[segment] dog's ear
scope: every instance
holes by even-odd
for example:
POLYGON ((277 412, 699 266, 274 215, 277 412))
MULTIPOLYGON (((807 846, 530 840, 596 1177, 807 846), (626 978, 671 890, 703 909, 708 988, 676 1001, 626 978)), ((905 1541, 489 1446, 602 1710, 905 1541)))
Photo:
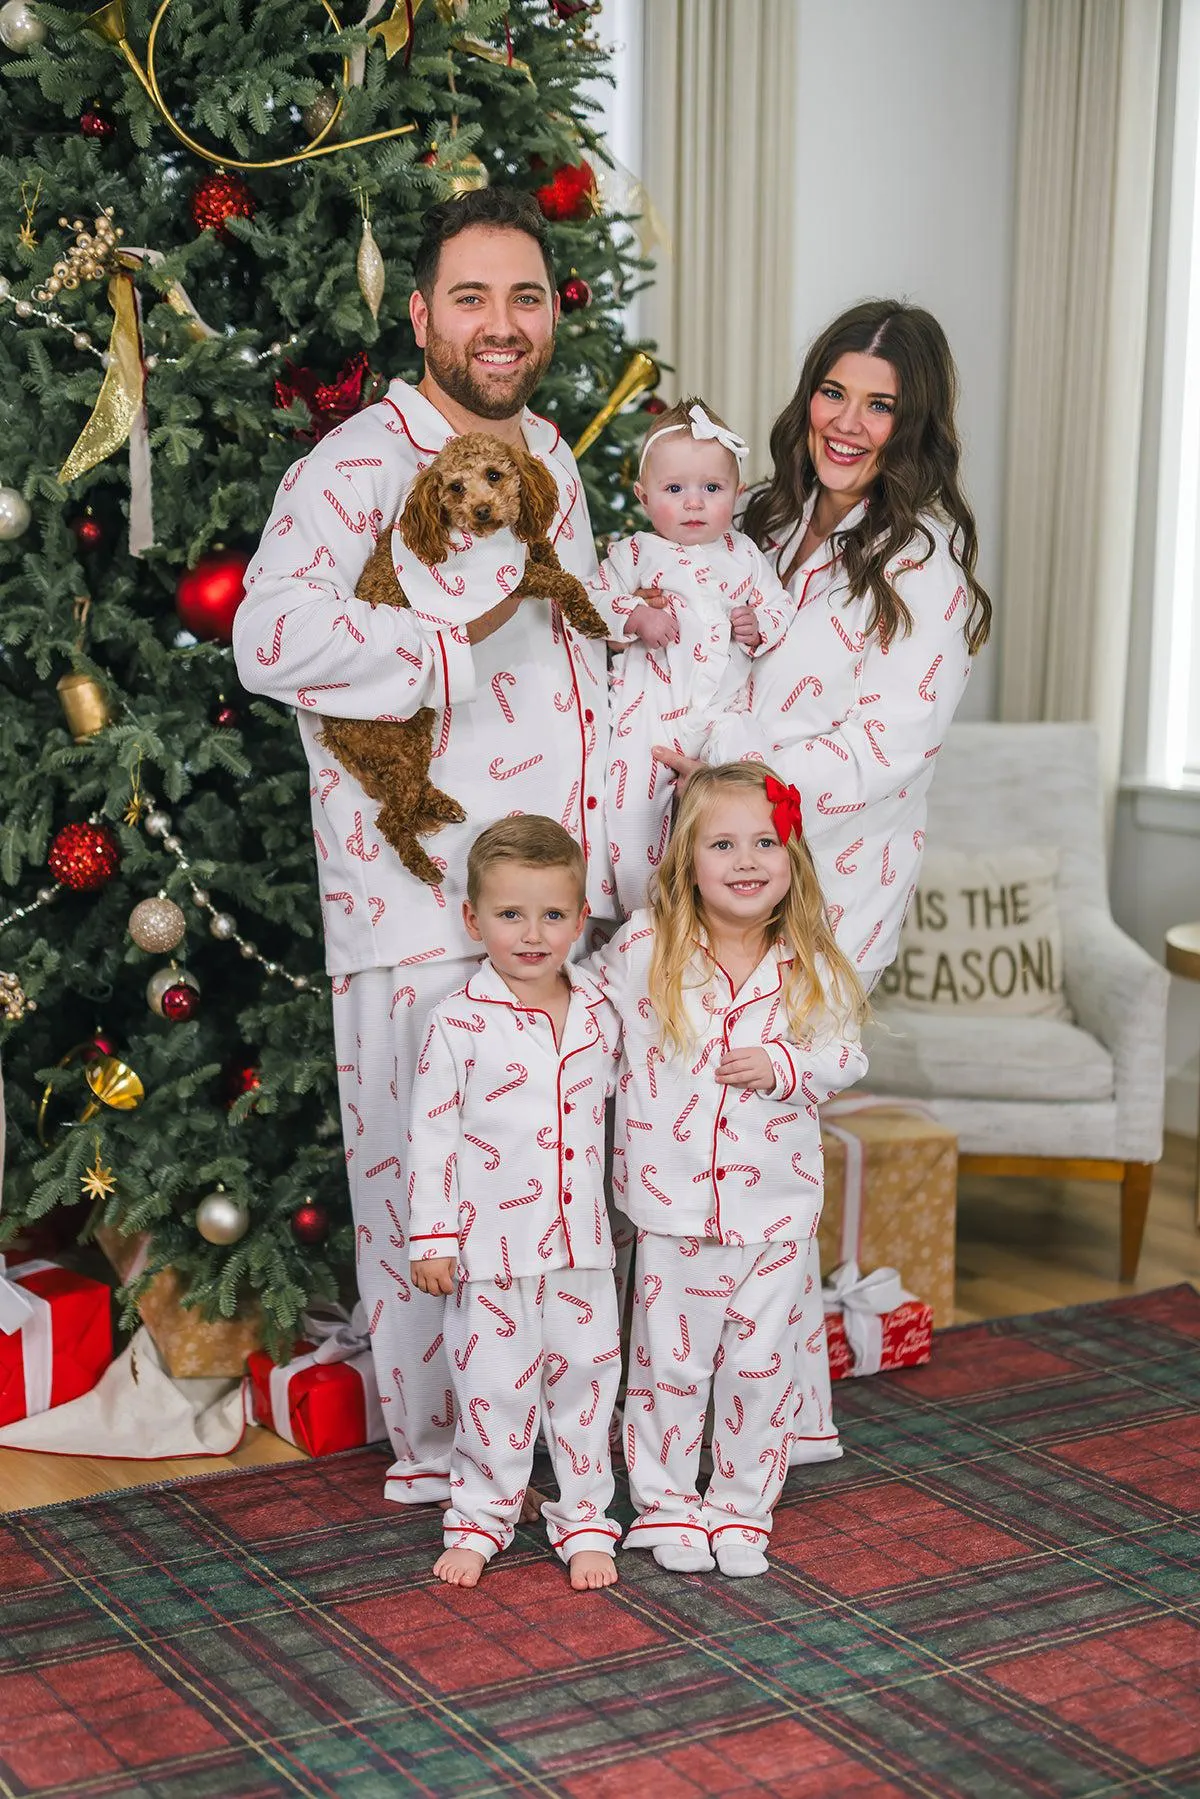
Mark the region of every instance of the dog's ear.
POLYGON ((399 530, 404 543, 423 565, 431 567, 442 563, 450 553, 449 531, 443 515, 441 492, 441 479, 436 467, 432 465, 418 475, 409 493, 399 521, 399 530))
POLYGON ((527 453, 521 453, 516 461, 520 485, 520 508, 514 531, 517 538, 526 543, 532 542, 546 535, 557 511, 559 500, 557 485, 546 465, 539 459, 527 453))

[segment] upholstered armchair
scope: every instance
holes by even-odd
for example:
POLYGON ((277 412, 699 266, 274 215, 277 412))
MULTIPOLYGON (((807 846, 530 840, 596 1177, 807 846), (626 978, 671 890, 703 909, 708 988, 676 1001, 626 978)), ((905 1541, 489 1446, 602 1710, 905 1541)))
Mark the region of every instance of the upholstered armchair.
POLYGON ((1162 1153, 1167 972, 1114 924, 1108 905, 1104 818, 1095 733, 1085 724, 968 724, 952 726, 941 752, 930 795, 927 848, 979 851, 1029 845, 1058 849, 1065 994, 1075 1022, 1023 1017, 946 1016, 889 1003, 869 1030, 870 1071, 865 1085, 879 1093, 919 1097, 957 1135, 963 1171, 1120 1182, 1120 1277, 1128 1281, 1136 1273, 1155 1163, 1162 1153))

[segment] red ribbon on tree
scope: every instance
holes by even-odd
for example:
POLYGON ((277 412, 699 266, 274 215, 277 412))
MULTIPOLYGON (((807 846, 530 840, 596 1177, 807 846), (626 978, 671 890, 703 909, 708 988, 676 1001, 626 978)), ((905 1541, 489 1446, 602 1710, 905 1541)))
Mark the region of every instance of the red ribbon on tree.
POLYGON ((323 383, 313 370, 286 362, 281 377, 275 380, 275 405, 284 410, 297 399, 303 400, 313 422, 311 431, 295 433, 298 438, 316 441, 371 402, 377 384, 369 369, 367 353, 360 351, 349 358, 332 382, 323 383))
POLYGON ((785 845, 793 830, 798 842, 802 833, 802 814, 801 797, 795 785, 786 785, 768 773, 765 777, 765 794, 772 807, 772 819, 781 843, 785 845))

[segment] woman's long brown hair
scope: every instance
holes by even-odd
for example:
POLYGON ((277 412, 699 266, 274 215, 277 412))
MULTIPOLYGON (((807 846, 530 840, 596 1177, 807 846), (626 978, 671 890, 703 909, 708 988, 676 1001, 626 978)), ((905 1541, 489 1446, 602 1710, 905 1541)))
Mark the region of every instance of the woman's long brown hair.
POLYGON ((858 351, 890 362, 899 380, 895 418, 864 517, 848 530, 833 532, 830 546, 841 556, 852 599, 871 591, 875 603, 869 627, 886 647, 898 633, 912 630, 912 614, 886 576, 888 564, 917 539, 925 539, 923 562, 934 552, 934 539, 920 515, 941 514, 950 528, 950 551, 961 569, 970 601, 964 636, 972 655, 988 640, 992 608, 990 598, 974 574, 978 549, 975 519, 959 485, 960 448, 955 423, 957 376, 947 341, 939 324, 928 311, 888 299, 863 302, 834 320, 810 347, 795 394, 773 426, 770 443, 775 468, 771 482, 751 496, 742 528, 762 549, 795 526, 818 481, 808 446, 811 399, 843 353, 858 351))

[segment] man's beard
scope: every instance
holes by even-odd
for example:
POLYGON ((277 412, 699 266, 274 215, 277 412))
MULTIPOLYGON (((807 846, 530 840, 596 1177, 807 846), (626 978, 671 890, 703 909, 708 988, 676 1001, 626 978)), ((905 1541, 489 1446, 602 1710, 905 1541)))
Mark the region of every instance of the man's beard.
POLYGON ((553 354, 553 339, 538 353, 526 337, 515 336, 504 343, 476 344, 462 351, 438 335, 430 326, 424 351, 427 370, 445 394, 465 409, 480 418, 498 420, 509 419, 520 413, 540 382, 553 354), (506 389, 482 385, 475 375, 472 357, 478 347, 497 349, 517 348, 526 353, 516 375, 506 389))

